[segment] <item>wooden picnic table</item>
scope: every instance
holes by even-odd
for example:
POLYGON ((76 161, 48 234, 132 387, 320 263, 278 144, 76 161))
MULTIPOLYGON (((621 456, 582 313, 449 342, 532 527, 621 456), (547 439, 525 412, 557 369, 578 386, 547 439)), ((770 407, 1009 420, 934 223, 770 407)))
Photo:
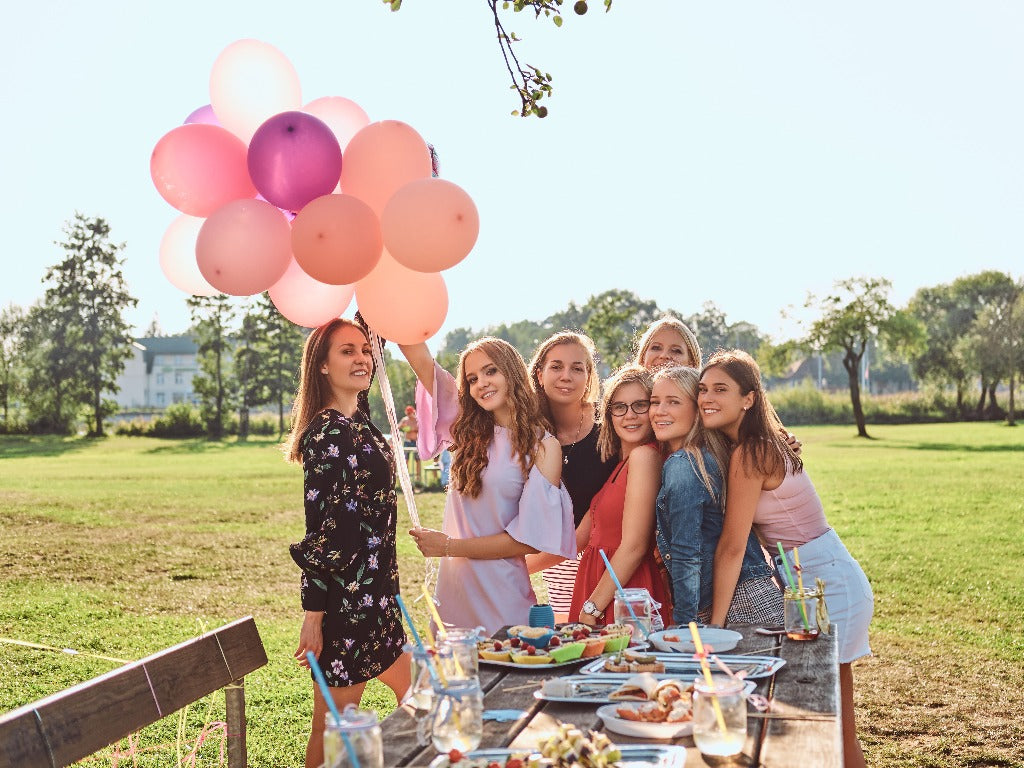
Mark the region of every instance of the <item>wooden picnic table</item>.
MULTIPOLYGON (((743 638, 730 654, 777 655, 787 662, 773 677, 759 679, 756 692, 765 696, 773 703, 768 713, 759 713, 748 707, 747 741, 741 758, 731 764, 771 768, 798 765, 832 768, 842 765, 842 749, 836 632, 807 643, 757 635, 752 627, 729 627, 743 633, 743 638)), ((529 752, 561 722, 573 723, 582 730, 604 730, 594 704, 538 701, 533 695, 544 679, 565 674, 576 674, 580 665, 542 670, 490 666, 483 662, 480 667, 480 681, 486 710, 520 710, 523 714, 515 721, 484 720, 484 733, 480 748, 507 748, 529 752)), ((438 755, 434 747, 418 745, 414 710, 408 705, 398 708, 382 722, 385 766, 426 766, 438 755)), ((689 736, 670 740, 639 739, 608 731, 608 735, 616 744, 643 743, 678 744, 687 748, 686 768, 707 765, 689 736)))

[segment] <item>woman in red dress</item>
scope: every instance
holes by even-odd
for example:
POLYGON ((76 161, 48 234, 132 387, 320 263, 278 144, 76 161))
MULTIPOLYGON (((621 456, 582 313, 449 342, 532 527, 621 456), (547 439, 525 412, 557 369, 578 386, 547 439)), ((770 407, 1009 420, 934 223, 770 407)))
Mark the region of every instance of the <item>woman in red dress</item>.
POLYGON ((602 405, 603 417, 598 446, 603 459, 618 458, 618 464, 607 481, 594 497, 589 510, 577 529, 577 545, 585 545, 573 592, 570 620, 591 625, 613 622, 611 609, 615 594, 615 586, 598 551, 603 549, 624 588, 645 588, 661 606, 660 615, 671 616, 670 597, 658 572, 654 556, 655 508, 661 478, 662 460, 648 417, 652 375, 640 365, 627 365, 615 372, 606 383, 602 405))

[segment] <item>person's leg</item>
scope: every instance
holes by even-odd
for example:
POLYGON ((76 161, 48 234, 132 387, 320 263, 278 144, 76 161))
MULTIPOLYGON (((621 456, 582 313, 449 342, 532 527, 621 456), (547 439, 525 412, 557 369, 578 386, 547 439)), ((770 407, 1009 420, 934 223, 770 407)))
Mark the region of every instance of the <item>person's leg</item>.
POLYGON ((412 686, 411 674, 412 656, 408 653, 402 653, 390 667, 379 675, 377 679, 391 688, 396 697, 396 703, 400 705, 412 686))
MULTIPOLYGON (((323 745, 323 734, 325 722, 325 718, 328 708, 318 685, 314 684, 313 689, 313 713, 310 736, 307 746, 305 761, 305 768, 318 768, 324 762, 323 745)), ((351 703, 358 707, 365 686, 365 682, 350 686, 329 688, 335 704, 340 712, 347 704, 351 703)))
POLYGON ((845 663, 839 665, 839 671, 842 714, 842 731, 845 768, 865 768, 866 764, 857 734, 854 705, 852 663, 845 663))

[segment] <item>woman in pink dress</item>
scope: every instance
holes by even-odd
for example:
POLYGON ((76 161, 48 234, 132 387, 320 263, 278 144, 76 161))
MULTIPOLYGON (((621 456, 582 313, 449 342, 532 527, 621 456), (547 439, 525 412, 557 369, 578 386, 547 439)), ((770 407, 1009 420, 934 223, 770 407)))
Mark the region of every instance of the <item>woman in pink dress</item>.
POLYGON ((651 375, 643 366, 627 365, 615 372, 605 384, 599 445, 603 459, 618 458, 618 464, 608 480, 595 496, 577 531, 578 546, 585 546, 577 574, 570 611, 570 620, 588 624, 612 623, 611 609, 616 589, 599 552, 603 549, 624 588, 645 588, 662 607, 661 614, 671 616, 670 599, 654 559, 655 508, 661 478, 662 460, 647 413, 650 407, 651 375))
POLYGON ((441 558, 436 595, 443 622, 462 627, 483 626, 490 634, 507 624, 527 624, 529 610, 536 602, 524 556, 542 551, 565 558, 576 556, 571 499, 561 482, 562 452, 557 439, 545 431, 535 395, 529 382, 525 363, 515 348, 503 340, 487 337, 470 344, 460 356, 457 380, 435 362, 425 344, 400 347, 418 377, 416 404, 420 422, 418 445, 421 458, 433 457, 448 445, 453 457, 442 530, 414 529, 410 532, 424 556, 441 558))

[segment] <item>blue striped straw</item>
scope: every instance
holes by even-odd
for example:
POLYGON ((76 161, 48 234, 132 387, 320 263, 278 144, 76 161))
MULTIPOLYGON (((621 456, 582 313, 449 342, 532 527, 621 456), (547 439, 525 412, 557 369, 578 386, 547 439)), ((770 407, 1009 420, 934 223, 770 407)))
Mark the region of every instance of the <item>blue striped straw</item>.
MULTIPOLYGON (((327 682, 315 656, 311 651, 307 651, 306 656, 326 703, 339 725, 343 721, 331 694, 327 682)), ((343 730, 339 730, 353 768, 359 768, 360 764, 353 746, 348 736, 343 730)))
POLYGON ((626 597, 624 589, 613 569, 610 562, 603 549, 599 549, 599 552, 606 565, 607 571, 614 583, 624 604, 625 604, 632 618, 643 634, 645 639, 649 639, 650 633, 639 620, 634 611, 632 606, 626 597))
POLYGON ((426 659, 428 672, 432 680, 437 680, 437 673, 424 646, 421 638, 414 624, 400 593, 395 593, 395 599, 408 625, 416 645, 426 659))

